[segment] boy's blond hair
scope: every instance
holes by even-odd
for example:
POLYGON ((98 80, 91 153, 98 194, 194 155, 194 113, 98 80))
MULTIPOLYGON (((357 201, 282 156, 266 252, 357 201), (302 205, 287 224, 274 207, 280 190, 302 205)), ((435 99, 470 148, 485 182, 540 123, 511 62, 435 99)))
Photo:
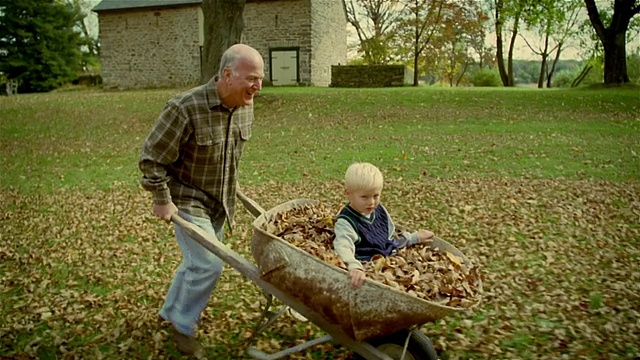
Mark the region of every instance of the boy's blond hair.
POLYGON ((380 170, 375 166, 369 163, 355 163, 350 165, 345 174, 345 186, 347 191, 370 190, 378 190, 383 188, 383 176, 380 170))

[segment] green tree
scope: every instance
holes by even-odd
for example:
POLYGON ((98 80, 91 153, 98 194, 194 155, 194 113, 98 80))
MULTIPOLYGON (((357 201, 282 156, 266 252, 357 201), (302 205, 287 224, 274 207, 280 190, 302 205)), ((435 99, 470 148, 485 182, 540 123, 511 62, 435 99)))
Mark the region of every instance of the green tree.
POLYGON ((640 12, 640 0, 613 0, 613 13, 610 18, 601 13, 596 4, 595 0, 584 0, 586 5, 590 21, 599 39, 603 46, 604 54, 604 84, 613 84, 628 83, 630 80, 627 71, 626 55, 627 33, 632 18, 640 12), (603 19, 608 20, 608 27, 603 20, 603 19))
POLYGON ((513 53, 521 22, 523 16, 530 4, 538 0, 491 0, 490 5, 494 11, 494 15, 496 39, 496 59, 500 76, 504 86, 515 86, 513 71, 513 53), (504 37, 506 30, 511 32, 507 53, 507 63, 505 67, 504 50, 504 37))
POLYGON ((52 90, 74 79, 80 69, 81 57, 80 48, 82 41, 81 34, 73 30, 79 20, 79 15, 72 5, 66 2, 53 0, 0 0, 0 72, 4 73, 8 80, 18 81, 20 92, 43 92, 52 90))

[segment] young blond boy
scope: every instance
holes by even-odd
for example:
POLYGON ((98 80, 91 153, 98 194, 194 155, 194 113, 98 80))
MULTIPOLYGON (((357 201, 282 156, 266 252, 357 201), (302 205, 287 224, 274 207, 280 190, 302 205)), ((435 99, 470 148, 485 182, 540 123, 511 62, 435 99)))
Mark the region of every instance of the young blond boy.
POLYGON ((357 288, 362 285, 366 276, 362 261, 369 261, 373 255, 379 254, 386 256, 392 254, 398 249, 408 246, 431 242, 434 235, 431 231, 421 230, 414 233, 402 234, 399 238, 394 237, 395 228, 389 213, 380 203, 381 192, 383 187, 383 176, 379 169, 370 163, 353 163, 347 170, 345 176, 345 192, 349 202, 339 212, 335 225, 335 238, 333 243, 334 249, 348 267, 351 286, 357 288))

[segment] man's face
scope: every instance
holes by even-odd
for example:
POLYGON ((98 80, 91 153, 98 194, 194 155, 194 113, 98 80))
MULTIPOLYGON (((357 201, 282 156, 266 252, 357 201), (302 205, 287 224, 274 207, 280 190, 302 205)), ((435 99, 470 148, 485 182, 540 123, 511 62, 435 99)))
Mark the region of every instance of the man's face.
POLYGON ((264 76, 264 69, 261 59, 256 58, 252 60, 247 58, 239 58, 234 71, 229 68, 225 70, 229 87, 229 106, 244 106, 253 104, 253 98, 256 93, 262 89, 262 80, 264 76))
POLYGON ((363 215, 367 216, 373 212, 380 202, 380 198, 382 189, 371 189, 369 190, 365 190, 347 191, 347 196, 349 200, 350 205, 354 210, 363 215))

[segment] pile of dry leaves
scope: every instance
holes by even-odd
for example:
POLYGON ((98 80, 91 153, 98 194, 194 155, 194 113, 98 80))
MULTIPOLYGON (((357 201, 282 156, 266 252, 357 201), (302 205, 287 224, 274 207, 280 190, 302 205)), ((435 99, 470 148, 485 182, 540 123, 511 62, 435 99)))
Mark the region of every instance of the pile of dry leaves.
MULTIPOLYGON (((387 257, 377 255, 364 264, 367 277, 417 297, 444 305, 467 308, 477 303, 480 293, 480 277, 477 266, 463 260, 450 252, 427 246, 413 246, 400 249, 397 253, 387 257)), ((264 226, 264 230, 287 241, 293 245, 315 256, 332 265, 347 269, 345 265, 333 249, 334 236, 333 227, 337 210, 320 203, 316 205, 305 204, 274 215, 264 226)))

